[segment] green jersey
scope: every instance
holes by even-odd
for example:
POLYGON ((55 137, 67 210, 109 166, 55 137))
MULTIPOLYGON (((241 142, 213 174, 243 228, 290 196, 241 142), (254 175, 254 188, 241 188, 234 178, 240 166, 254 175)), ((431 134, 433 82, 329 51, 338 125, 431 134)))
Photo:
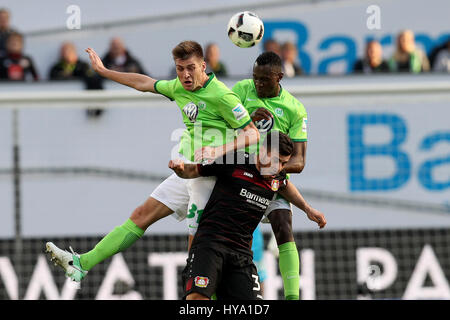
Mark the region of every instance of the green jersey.
POLYGON ((280 92, 278 96, 269 98, 259 98, 252 79, 245 79, 235 84, 232 90, 239 96, 242 103, 251 115, 258 108, 263 107, 272 113, 274 120, 263 121, 259 121, 255 123, 261 134, 263 134, 273 129, 280 131, 288 135, 295 142, 307 141, 307 114, 303 104, 294 97, 288 92, 280 87, 280 92))
MULTIPOLYGON (((280 87, 280 91, 278 96, 269 98, 259 98, 252 79, 245 79, 236 83, 232 89, 240 98, 242 103, 251 115, 258 108, 263 107, 272 113, 273 118, 269 120, 256 121, 255 125, 258 129, 260 133, 260 141, 264 140, 266 133, 273 129, 280 131, 288 135, 293 142, 302 142, 307 141, 307 114, 303 104, 294 97, 286 90, 280 87)), ((252 153, 257 151, 258 145, 253 145, 246 148, 247 152, 252 153)), ((281 197, 278 193, 276 200, 281 197)), ((289 173, 287 176, 289 180, 289 173)))
POLYGON ((205 83, 203 87, 195 91, 188 91, 184 89, 178 78, 171 80, 160 80, 155 83, 155 91, 175 101, 181 110, 183 117, 183 121, 187 128, 181 137, 179 152, 189 160, 194 161, 194 151, 205 146, 219 146, 231 141, 235 138, 235 131, 232 129, 238 129, 247 126, 251 121, 248 111, 244 108, 238 96, 217 79, 213 73, 209 73, 209 80, 205 83))

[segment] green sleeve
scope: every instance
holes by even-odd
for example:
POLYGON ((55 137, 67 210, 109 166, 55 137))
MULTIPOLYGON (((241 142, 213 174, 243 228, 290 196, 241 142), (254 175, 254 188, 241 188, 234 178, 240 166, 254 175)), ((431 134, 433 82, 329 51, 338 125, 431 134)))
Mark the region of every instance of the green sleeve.
POLYGON ((224 119, 233 129, 237 129, 242 128, 248 125, 251 121, 250 115, 249 115, 247 110, 244 107, 239 99, 236 94, 231 92, 224 95, 221 99, 219 105, 219 111, 224 119))
POLYGON ((294 142, 298 142, 307 141, 307 115, 306 111, 303 106, 302 104, 301 107, 296 109, 294 116, 292 118, 291 126, 289 129, 289 135, 290 137, 294 142))
POLYGON ((165 96, 171 100, 174 101, 174 95, 175 87, 177 79, 172 79, 174 80, 159 80, 155 82, 154 87, 156 92, 160 94, 165 96))

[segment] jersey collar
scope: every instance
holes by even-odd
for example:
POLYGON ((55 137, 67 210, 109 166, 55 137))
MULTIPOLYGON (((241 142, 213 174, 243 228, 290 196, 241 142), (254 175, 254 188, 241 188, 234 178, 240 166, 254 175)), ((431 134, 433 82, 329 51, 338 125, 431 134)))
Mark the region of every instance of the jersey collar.
POLYGON ((283 89, 281 85, 282 84, 279 84, 280 88, 279 93, 277 97, 281 97, 281 96, 283 89))
POLYGON ((209 78, 205 83, 202 88, 206 88, 208 84, 212 81, 215 76, 216 75, 212 72, 206 74, 210 77, 209 78))

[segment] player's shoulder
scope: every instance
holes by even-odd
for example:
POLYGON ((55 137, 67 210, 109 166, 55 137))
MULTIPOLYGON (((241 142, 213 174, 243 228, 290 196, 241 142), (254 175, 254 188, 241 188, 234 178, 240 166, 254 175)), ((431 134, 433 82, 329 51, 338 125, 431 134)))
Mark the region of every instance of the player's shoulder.
POLYGON ((176 79, 167 80, 163 79, 155 81, 154 87, 155 91, 160 94, 166 97, 172 101, 174 101, 177 94, 179 94, 183 89, 180 82, 177 77, 176 79))
POLYGON ((214 73, 210 73, 210 78, 207 83, 204 87, 209 91, 214 92, 214 96, 220 98, 227 95, 232 95, 234 94, 232 90, 223 82, 216 77, 214 73))
POLYGON ((233 86, 236 87, 249 88, 253 87, 253 80, 251 79, 244 79, 239 81, 233 86))
POLYGON ((239 81, 233 86, 232 91, 236 93, 240 98, 243 102, 246 98, 256 96, 256 92, 253 84, 253 80, 251 79, 244 79, 239 81))
POLYGON ((289 91, 284 88, 282 88, 282 93, 281 97, 284 102, 284 105, 294 111, 302 113, 306 113, 306 109, 301 101, 290 93, 289 91))
POLYGON ((157 92, 158 92, 158 87, 162 87, 163 86, 166 88, 170 88, 174 90, 178 87, 181 86, 182 89, 181 82, 177 79, 179 78, 175 78, 173 79, 161 79, 156 81, 154 86, 157 92))

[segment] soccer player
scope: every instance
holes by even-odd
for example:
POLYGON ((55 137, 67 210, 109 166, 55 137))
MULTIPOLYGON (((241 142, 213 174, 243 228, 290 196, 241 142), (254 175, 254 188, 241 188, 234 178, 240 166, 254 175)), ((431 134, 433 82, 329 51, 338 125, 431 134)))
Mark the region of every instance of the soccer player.
MULTIPOLYGON (((159 93, 176 102, 183 115, 183 121, 187 129, 181 139, 179 152, 186 161, 191 162, 206 159, 212 160, 230 151, 239 149, 258 142, 259 133, 246 110, 235 93, 230 90, 212 74, 207 74, 202 47, 195 41, 185 41, 178 44, 172 51, 178 78, 171 80, 156 80, 143 74, 118 72, 105 68, 100 58, 93 49, 87 48, 92 67, 99 75, 143 92, 159 93), (234 129, 242 129, 236 136, 234 129)), ((46 250, 51 253, 51 260, 63 268, 67 277, 77 282, 81 281, 92 267, 115 254, 128 248, 140 238, 149 226, 160 219, 172 214, 177 218, 184 220, 188 207, 196 213, 202 212, 216 179, 205 177, 188 181, 173 174, 156 188, 147 200, 135 209, 125 223, 115 228, 108 234, 90 251, 81 255, 62 250, 50 242, 46 243, 46 250)))
MULTIPOLYGON (((272 52, 265 52, 257 57, 253 69, 253 79, 245 79, 235 84, 232 90, 239 96, 243 105, 247 109, 260 132, 262 140, 265 135, 272 130, 277 130, 289 135, 294 144, 294 151, 285 167, 286 173, 301 173, 305 165, 307 139, 307 114, 303 104, 294 97, 285 89, 281 87, 280 82, 283 78, 282 67, 282 62, 279 56, 272 52)), ((279 248, 279 266, 283 281, 285 299, 290 300, 299 300, 299 257, 292 230, 292 215, 290 203, 278 194, 271 203, 265 213, 264 221, 270 221, 279 248)), ((255 153, 256 144, 248 150, 255 153)), ((190 221, 189 226, 194 226, 196 221, 190 221)))
MULTIPOLYGON (((260 132, 262 138, 272 130, 278 130, 289 135, 294 144, 293 153, 284 169, 288 173, 301 173, 305 165, 307 140, 307 114, 303 104, 294 97, 285 89, 281 87, 280 82, 283 78, 282 67, 282 62, 279 56, 272 52, 265 52, 257 57, 253 69, 253 79, 242 80, 235 84, 232 90, 237 93, 245 107, 248 111, 260 132)), ((285 299, 290 300, 299 300, 299 258, 292 230, 292 218, 291 205, 278 193, 264 214, 270 221, 279 248, 279 266, 283 279, 285 299)), ((250 150, 255 149, 250 146, 250 150)))
POLYGON ((262 299, 256 267, 252 262, 251 241, 254 232, 276 191, 280 192, 285 198, 304 211, 310 220, 315 221, 322 229, 327 221, 321 212, 309 206, 295 187, 286 178, 286 173, 281 170, 288 163, 294 148, 291 139, 285 134, 277 132, 266 136, 266 146, 261 146, 258 153, 250 154, 238 152, 234 154, 235 164, 229 164, 229 157, 217 160, 211 165, 186 164, 181 160, 171 160, 168 165, 179 177, 188 179, 203 176, 217 176, 217 182, 202 215, 190 249, 186 267, 183 272, 185 295, 187 300, 208 300, 215 293, 218 299, 262 299))

